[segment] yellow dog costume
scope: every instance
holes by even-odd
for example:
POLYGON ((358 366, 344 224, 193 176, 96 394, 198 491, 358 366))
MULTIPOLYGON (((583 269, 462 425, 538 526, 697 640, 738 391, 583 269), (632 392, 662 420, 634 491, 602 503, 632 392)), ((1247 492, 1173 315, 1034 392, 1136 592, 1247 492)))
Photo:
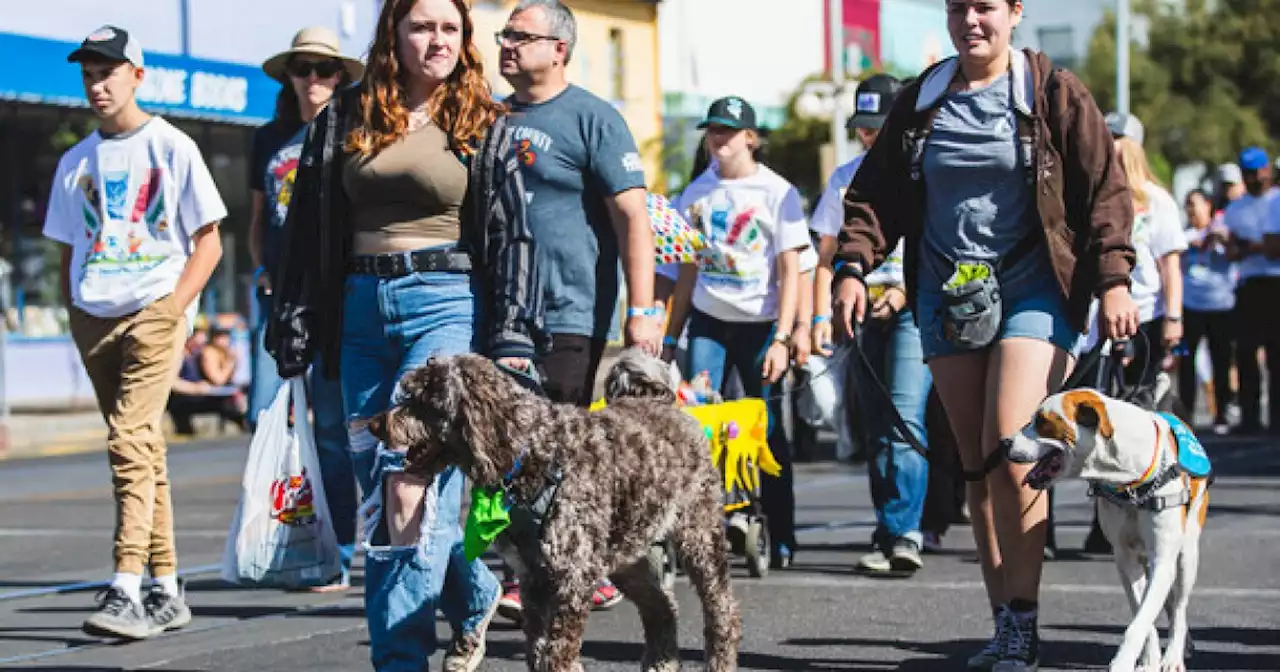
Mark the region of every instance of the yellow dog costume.
MULTIPOLYGON (((767 444, 768 414, 766 404, 761 399, 743 399, 723 403, 698 406, 685 406, 682 410, 698 420, 707 434, 711 448, 711 459, 723 475, 725 492, 733 496, 725 505, 726 512, 748 507, 751 501, 744 494, 760 492, 759 470, 776 477, 781 474, 781 466, 772 454, 767 444)), ((599 400, 590 407, 593 412, 607 407, 604 400, 599 400)))

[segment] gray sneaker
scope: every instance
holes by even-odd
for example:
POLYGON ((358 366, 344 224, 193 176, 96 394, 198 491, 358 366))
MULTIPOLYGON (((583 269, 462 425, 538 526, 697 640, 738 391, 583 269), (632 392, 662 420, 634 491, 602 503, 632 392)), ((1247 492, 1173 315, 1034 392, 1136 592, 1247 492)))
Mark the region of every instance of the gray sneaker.
POLYGON ((179 595, 171 596, 166 593, 158 586, 153 586, 143 603, 150 628, 151 634, 159 634, 168 630, 180 629, 190 623, 192 615, 185 601, 185 585, 179 582, 179 595))
POLYGON ((914 541, 906 538, 899 538, 893 542, 889 562, 892 570, 902 572, 914 572, 924 568, 918 544, 914 541))
POLYGON ((1010 615, 1006 607, 1002 606, 995 611, 995 630, 993 635, 982 650, 968 659, 966 669, 972 672, 989 672, 1001 659, 1007 646, 1010 615))
POLYGON ((119 638, 133 640, 141 640, 152 634, 143 606, 129 597, 122 589, 112 586, 98 594, 95 599, 99 602, 99 609, 83 623, 82 630, 87 634, 97 637, 119 638))
POLYGON ((486 654, 486 638, 487 630, 498 609, 502 599, 501 590, 499 595, 493 602, 484 618, 479 622, 473 631, 466 633, 455 634, 449 648, 444 656, 442 668, 444 672, 473 672, 478 669, 486 654))
POLYGON ((858 572, 876 574, 889 572, 892 568, 889 558, 880 549, 875 549, 870 552, 862 556, 858 561, 855 568, 858 572))

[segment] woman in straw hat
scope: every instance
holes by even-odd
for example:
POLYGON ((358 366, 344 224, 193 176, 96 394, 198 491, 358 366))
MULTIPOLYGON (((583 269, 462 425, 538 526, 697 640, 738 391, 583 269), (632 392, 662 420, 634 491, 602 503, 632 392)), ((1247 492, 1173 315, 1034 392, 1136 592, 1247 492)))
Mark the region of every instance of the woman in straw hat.
MULTIPOLYGON (((259 326, 255 341, 249 415, 249 422, 255 424, 259 412, 270 405, 282 383, 274 361, 266 351, 261 328, 272 311, 272 279, 278 269, 281 247, 281 237, 304 139, 304 129, 330 101, 337 89, 361 78, 365 69, 358 59, 340 54, 338 37, 325 27, 308 27, 296 33, 291 47, 264 62, 263 70, 283 85, 278 95, 275 118, 255 132, 252 146, 250 180, 252 208, 249 242, 250 253, 256 265, 259 326)), ((311 402, 315 418, 315 438, 326 498, 342 556, 342 574, 337 577, 317 577, 326 583, 315 589, 319 591, 341 590, 349 587, 349 573, 354 549, 357 499, 340 384, 317 375, 311 377, 311 402)))
POLYGON ((366 480, 366 606, 372 662, 377 670, 423 670, 436 647, 435 610, 441 609, 453 625, 454 639, 444 659, 444 670, 475 670, 483 658, 485 632, 498 604, 499 583, 481 561, 466 562, 459 522, 464 475, 450 468, 429 484, 403 473, 403 446, 381 446, 369 430, 370 420, 390 407, 401 375, 433 357, 477 351, 515 370, 530 371, 532 358, 546 347, 532 236, 525 221, 524 189, 504 107, 495 101, 483 73, 466 0, 385 0, 377 22, 366 73, 359 86, 340 92, 308 128, 285 230, 284 253, 274 289, 275 309, 268 338, 282 373, 293 375, 318 357, 329 376, 340 370, 351 444, 359 476, 366 480))

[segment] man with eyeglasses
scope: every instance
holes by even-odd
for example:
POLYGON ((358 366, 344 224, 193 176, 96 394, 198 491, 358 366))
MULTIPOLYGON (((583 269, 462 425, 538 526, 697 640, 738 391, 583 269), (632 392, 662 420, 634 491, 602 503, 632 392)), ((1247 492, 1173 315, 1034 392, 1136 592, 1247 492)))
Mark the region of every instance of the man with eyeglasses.
MULTIPOLYGON (((618 265, 620 259, 628 298, 624 341, 658 356, 661 343, 661 312, 653 303, 654 253, 652 230, 647 209, 643 166, 633 135, 613 105, 566 80, 566 68, 576 43, 576 22, 570 10, 558 0, 520 0, 496 38, 500 47, 500 72, 515 90, 508 102, 513 111, 512 125, 528 199, 528 220, 536 238, 545 296, 546 325, 553 338, 553 351, 538 363, 546 392, 555 401, 587 407, 591 402, 597 370, 609 339, 616 337, 617 323, 614 317, 620 294, 618 265)), ((510 583, 500 604, 500 613, 518 621, 521 611, 517 587, 510 583)), ((611 608, 623 599, 615 587, 603 582, 594 596, 596 608, 611 608)))

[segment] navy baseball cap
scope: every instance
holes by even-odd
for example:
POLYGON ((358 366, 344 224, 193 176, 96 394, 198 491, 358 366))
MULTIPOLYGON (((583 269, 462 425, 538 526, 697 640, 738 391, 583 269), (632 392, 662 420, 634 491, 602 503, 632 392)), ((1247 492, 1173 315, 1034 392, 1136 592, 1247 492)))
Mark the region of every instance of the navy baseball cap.
POLYGON ((877 74, 866 79, 858 85, 855 96, 855 113, 846 124, 848 128, 881 129, 891 110, 898 94, 903 89, 903 83, 895 77, 885 74, 877 74))
POLYGON ((1270 160, 1266 151, 1260 147, 1254 146, 1242 151, 1239 158, 1239 164, 1241 169, 1247 171, 1257 171, 1269 165, 1270 160))
POLYGON ((696 128, 704 129, 711 125, 717 125, 742 130, 758 130, 755 110, 745 100, 736 96, 731 96, 715 100, 709 108, 706 117, 696 128))
POLYGON ((108 61, 127 62, 138 68, 144 67, 143 52, 137 41, 126 31, 115 26, 105 25, 96 30, 85 38, 80 47, 67 56, 67 62, 81 62, 85 60, 103 59, 108 61))

